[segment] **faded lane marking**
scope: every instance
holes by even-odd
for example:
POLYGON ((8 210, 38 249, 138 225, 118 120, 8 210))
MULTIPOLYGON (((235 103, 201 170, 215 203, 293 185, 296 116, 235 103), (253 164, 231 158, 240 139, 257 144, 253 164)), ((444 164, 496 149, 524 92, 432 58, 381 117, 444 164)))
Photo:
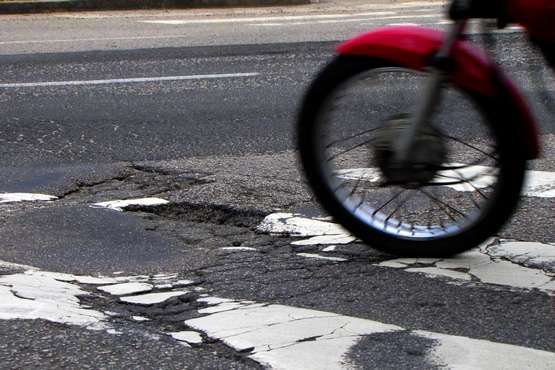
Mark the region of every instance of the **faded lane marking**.
POLYGON ((191 24, 195 25, 202 24, 220 24, 239 23, 262 22, 283 21, 306 20, 340 19, 367 16, 376 17, 386 15, 393 15, 397 12, 387 11, 380 11, 378 12, 366 12, 350 14, 326 14, 308 15, 288 16, 256 17, 228 18, 202 19, 193 19, 171 20, 143 20, 138 22, 143 23, 173 25, 187 25, 191 24))
MULTIPOLYGON (((438 14, 426 14, 424 15, 397 15, 377 17, 372 17, 371 19, 365 18, 341 19, 319 20, 308 21, 292 22, 283 22, 253 23, 248 25, 255 26, 271 26, 275 27, 282 26, 293 26, 304 25, 323 24, 327 24, 357 22, 366 22, 370 20, 375 21, 385 20, 406 19, 417 19, 436 18, 434 19, 442 18, 442 15, 438 14)), ((372 23, 374 26, 375 22, 372 23)))
POLYGON ((322 256, 318 254, 308 253, 297 253, 297 255, 302 257, 309 258, 319 259, 337 262, 342 262, 349 261, 347 260, 349 259, 336 257, 322 256))
POLYGON ((181 291, 173 291, 167 292, 151 293, 139 295, 129 296, 124 296, 119 298, 122 302, 134 304, 139 305, 152 305, 162 303, 172 298, 178 297, 186 294, 190 292, 186 290, 181 291))
POLYGON ((47 82, 11 83, 4 83, 0 84, 0 88, 12 88, 35 87, 77 86, 88 85, 120 84, 173 81, 199 80, 212 79, 220 79, 237 78, 252 77, 260 75, 259 73, 253 72, 251 73, 241 73, 219 74, 192 75, 174 76, 147 77, 137 78, 106 79, 92 80, 53 81, 47 82))
POLYGON ((0 203, 26 202, 27 201, 52 201, 58 199, 56 196, 47 195, 43 194, 25 193, 0 193, 0 203))
MULTIPOLYGON (((492 168, 484 166, 470 166, 457 170, 452 170, 440 171, 440 175, 434 180, 441 183, 441 181, 448 182, 455 178, 462 178, 471 180, 471 184, 444 185, 460 192, 467 192, 475 191, 476 188, 481 189, 492 185, 495 181, 495 177, 491 175, 492 168)), ((525 181, 522 192, 522 195, 530 197, 555 198, 555 172, 545 171, 527 171, 525 181)), ((356 169, 348 169, 337 171, 338 178, 349 180, 357 180, 361 179, 370 182, 378 182, 382 176, 378 168, 358 168, 356 169)), ((459 164, 448 164, 454 166, 459 164)))
MULTIPOLYGON (((185 321, 185 325, 204 332, 208 337, 218 340, 242 353, 248 353, 248 357, 268 367, 282 369, 345 369, 350 367, 346 356, 351 348, 366 336, 382 333, 406 333, 407 329, 397 326, 369 320, 326 312, 275 304, 251 303, 222 299, 221 303, 214 303, 213 309, 215 313, 206 316, 185 321)), ((476 368, 501 369, 516 368, 551 369, 551 364, 555 363, 555 353, 489 341, 424 331, 409 331, 420 338, 432 338, 434 342, 425 354, 427 362, 432 366, 439 366, 447 368, 476 368)))
POLYGON ((78 296, 89 295, 89 293, 80 289, 77 285, 57 279, 61 274, 31 270, 24 273, 0 276, 0 319, 6 320, 21 319, 29 320, 40 319, 66 324, 82 326, 95 330, 103 330, 111 328, 106 323, 108 316, 101 312, 81 306, 78 296))
POLYGON ((188 35, 179 34, 181 35, 171 35, 149 36, 142 36, 120 37, 92 38, 70 39, 56 39, 34 40, 22 40, 0 41, 0 45, 16 45, 20 44, 45 43, 60 43, 83 42, 93 42, 112 41, 137 40, 160 39, 173 39, 188 38, 188 35))
MULTIPOLYGON (((161 303, 173 297, 180 296, 189 291, 176 290, 122 297, 123 294, 135 294, 151 290, 156 282, 166 283, 165 289, 173 289, 192 284, 192 280, 177 280, 178 274, 160 274, 153 276, 142 275, 125 277, 85 276, 63 273, 42 271, 34 267, 0 261, 0 267, 27 271, 4 275, 0 275, 0 320, 33 320, 40 319, 64 324, 81 326, 91 330, 103 330, 112 334, 122 334, 113 328, 109 321, 111 316, 119 316, 116 312, 94 310, 90 306, 81 304, 79 297, 93 295, 81 288, 78 284, 97 285, 95 289, 117 297, 121 301, 141 305, 148 305, 161 303), (147 281, 150 283, 142 283, 138 281, 147 281)), ((182 333, 184 340, 191 343, 198 343, 200 336, 189 333, 182 333)), ((133 320, 139 322, 151 320, 141 316, 132 316, 133 320)))
MULTIPOLYGON (((402 258, 389 260, 375 265, 383 267, 398 268, 411 273, 421 273, 435 277, 441 276, 464 281, 478 281, 483 283, 500 285, 522 289, 537 289, 550 293, 555 293, 555 245, 529 242, 522 242, 507 240, 494 241, 490 240, 478 248, 456 256, 452 258, 438 259, 420 258, 402 258)), ((294 246, 326 245, 335 247, 332 251, 323 249, 325 256, 315 253, 297 253, 298 256, 309 258, 319 258, 325 260, 345 261, 349 259, 341 257, 341 245, 349 244, 357 240, 340 226, 321 218, 317 219, 310 219, 298 214, 286 213, 276 213, 267 216, 257 228, 258 232, 304 238, 290 243, 294 246), (329 252, 337 252, 339 257, 330 257, 329 252)))
POLYGON ((103 291, 112 295, 127 295, 131 294, 142 293, 150 291, 153 289, 153 285, 145 283, 133 282, 127 282, 129 283, 124 283, 101 286, 97 287, 97 289, 103 291))
POLYGON ((105 208, 117 211, 123 211, 126 207, 133 206, 151 206, 164 205, 169 203, 169 201, 159 198, 137 198, 139 199, 117 200, 109 201, 97 203, 92 204, 91 207, 96 208, 105 208))

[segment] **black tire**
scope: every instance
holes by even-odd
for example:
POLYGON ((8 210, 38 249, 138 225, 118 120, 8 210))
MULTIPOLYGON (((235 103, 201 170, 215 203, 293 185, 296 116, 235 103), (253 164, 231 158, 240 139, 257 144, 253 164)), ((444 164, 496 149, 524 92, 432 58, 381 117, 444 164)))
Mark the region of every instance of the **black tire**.
MULTIPOLYGON (((321 140, 323 122, 333 98, 346 84, 371 71, 397 66, 387 61, 363 57, 338 56, 334 59, 317 77, 309 88, 303 101, 297 124, 298 144, 301 162, 309 184, 322 206, 338 222, 354 235, 373 248, 400 256, 443 257, 453 255, 474 248, 496 233, 510 217, 518 204, 526 167, 526 162, 519 136, 518 124, 513 117, 518 117, 512 109, 513 105, 503 97, 490 98, 458 89, 483 116, 495 144, 496 153, 495 157, 498 168, 496 185, 491 185, 491 197, 486 201, 486 206, 475 215, 472 222, 454 232, 424 237, 414 237, 393 233, 374 226, 347 206, 337 193, 338 189, 330 184, 330 171, 324 165, 321 140)), ((389 219, 385 219, 385 228, 388 228, 389 219)))

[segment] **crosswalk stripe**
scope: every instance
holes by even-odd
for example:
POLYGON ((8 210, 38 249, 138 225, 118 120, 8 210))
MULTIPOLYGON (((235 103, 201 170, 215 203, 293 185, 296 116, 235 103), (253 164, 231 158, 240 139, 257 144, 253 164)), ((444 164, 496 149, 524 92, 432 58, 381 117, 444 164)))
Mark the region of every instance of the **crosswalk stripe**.
MULTIPOLYGON (((352 367, 347 353, 364 338, 387 334, 391 343, 395 343, 397 336, 410 335, 417 341, 425 342, 424 359, 430 366, 439 366, 449 368, 530 369, 550 369, 555 360, 555 353, 526 347, 423 330, 410 330, 397 325, 329 312, 278 304, 224 298, 200 294, 197 311, 200 316, 183 322, 187 327, 197 329, 162 333, 188 344, 201 344, 203 340, 198 331, 205 333, 209 337, 220 341, 263 365, 275 368, 330 369, 343 369, 352 367)), ((92 330, 103 330, 113 335, 123 334, 111 325, 110 312, 97 310, 81 304, 77 296, 92 294, 81 289, 80 284, 94 284, 97 290, 130 304, 150 305, 190 291, 184 289, 161 292, 156 290, 157 275, 151 276, 107 277, 79 276, 32 269, 22 273, 0 276, 0 319, 6 320, 23 319, 41 319, 83 327, 92 330), (138 284, 143 291, 146 285, 150 293, 142 296, 130 296, 138 301, 127 300, 121 294, 136 292, 138 284), (140 298, 148 295, 156 297, 147 301, 140 298)), ((179 285, 177 274, 164 274, 159 276, 171 286, 179 285)), ((149 319, 145 317, 132 316, 137 323, 149 319)))
POLYGON ((30 193, 0 193, 0 204, 3 203, 27 202, 30 201, 50 201, 58 199, 57 197, 49 195, 44 194, 30 193))
MULTIPOLYGON (((441 171, 435 181, 446 181, 454 178, 469 179, 472 185, 467 184, 445 185, 448 187, 460 192, 470 192, 487 187, 495 182, 495 177, 491 175, 494 169, 486 166, 468 166, 457 170, 451 170, 441 171)), ((545 171, 527 171, 525 183, 523 187, 522 194, 529 197, 551 198, 555 198, 555 172, 545 171)), ((381 173, 377 168, 356 168, 336 171, 337 177, 348 180, 357 180, 361 179, 370 182, 376 182, 380 181, 381 173)), ((455 163, 446 165, 451 167, 463 165, 455 163)))
MULTIPOLYGON (((272 368, 285 369, 344 369, 350 367, 344 355, 364 337, 386 333, 392 334, 406 332, 406 328, 374 321, 327 312, 274 304, 265 304, 255 303, 243 304, 239 301, 226 300, 221 310, 215 309, 215 313, 202 317, 185 321, 186 325, 204 332, 210 337, 221 341, 238 351, 249 353, 250 358, 272 368)), ((440 366, 444 368, 458 368, 519 369, 525 368, 536 369, 550 369, 555 360, 555 353, 512 345, 419 330, 409 332, 417 337, 432 339, 435 343, 427 350, 426 359, 430 366, 440 366)))
MULTIPOLYGON (((555 245, 529 242, 520 242, 508 240, 490 240, 478 248, 451 258, 407 258, 393 259, 375 264, 380 267, 397 268, 410 273, 419 273, 434 277, 447 277, 464 281, 477 280, 484 283, 493 284, 522 289, 537 289, 555 295, 555 245), (418 267, 424 263, 429 267, 418 267)), ((341 256, 341 246, 357 241, 344 228, 328 219, 315 219, 292 213, 275 213, 267 216, 256 229, 261 232, 273 234, 286 234, 299 239, 290 243, 294 246, 329 245, 336 247, 331 251, 340 255, 334 256, 327 253, 297 253, 300 257, 317 258, 339 262, 344 260, 341 256)))

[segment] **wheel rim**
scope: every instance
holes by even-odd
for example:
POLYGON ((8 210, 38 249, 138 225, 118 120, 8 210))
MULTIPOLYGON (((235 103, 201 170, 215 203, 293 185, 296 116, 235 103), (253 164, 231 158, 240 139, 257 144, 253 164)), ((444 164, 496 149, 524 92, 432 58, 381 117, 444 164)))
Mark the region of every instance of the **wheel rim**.
POLYGON ((355 76, 341 85, 327 100, 317 119, 314 142, 320 173, 327 189, 344 210, 368 227, 399 238, 422 239, 444 238, 472 228, 494 203, 499 187, 501 173, 497 140, 488 123, 486 115, 479 110, 471 97, 451 87, 445 87, 442 101, 432 119, 436 140, 441 140, 446 149, 445 157, 438 161, 433 159, 439 152, 426 153, 426 147, 431 147, 430 142, 423 141, 422 150, 425 165, 433 163, 435 174, 432 180, 414 186, 387 183, 384 169, 377 165, 376 154, 376 138, 390 120, 400 114, 412 116, 423 92, 426 74, 400 68, 379 68, 355 76))

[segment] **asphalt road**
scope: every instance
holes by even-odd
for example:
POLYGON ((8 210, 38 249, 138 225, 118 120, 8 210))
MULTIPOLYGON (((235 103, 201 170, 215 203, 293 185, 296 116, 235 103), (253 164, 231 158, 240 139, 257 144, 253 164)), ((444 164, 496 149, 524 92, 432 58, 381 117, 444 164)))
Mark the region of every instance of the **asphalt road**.
MULTIPOLYGON (((194 12, 95 13, 5 17, 0 22, 0 150, 0 193, 42 193, 58 197, 54 202, 0 203, 0 260, 24 266, 0 263, 0 288, 5 304, 0 303, 0 330, 7 339, 0 347, 1 368, 110 368, 258 368, 265 365, 290 368, 354 367, 367 368, 439 368, 456 366, 461 348, 483 348, 488 361, 476 354, 476 367, 504 368, 513 354, 533 368, 552 364, 554 320, 553 293, 547 290, 555 265, 534 266, 532 259, 517 263, 506 256, 493 258, 493 252, 445 261, 419 260, 396 269, 393 256, 380 253, 355 241, 326 251, 328 244, 291 245, 300 239, 294 233, 270 234, 257 228, 268 214, 288 211, 304 217, 323 216, 298 170, 294 126, 301 97, 314 76, 333 56, 336 43, 373 25, 414 22, 443 27, 437 4, 415 5, 405 9, 383 5, 372 7, 360 5, 355 8, 337 7, 308 12, 297 9, 194 12), (127 303, 97 288, 99 283, 49 272, 108 278, 151 285, 152 293, 183 291, 181 296, 157 304, 127 303), (153 207, 131 206, 125 213, 93 205, 98 202, 146 197, 162 198, 170 203, 153 207), (303 319, 325 316, 347 320, 337 327, 302 326, 303 319), (170 333, 195 330, 202 334, 202 343, 175 341, 170 333), (472 258, 480 258, 478 265, 499 264, 490 273, 473 272, 472 258), (442 267, 449 266, 433 278, 417 269, 442 267), (223 296, 230 307, 201 301, 223 296), (252 321, 242 322, 241 310, 253 310, 252 321), (96 326, 95 315, 103 315, 100 330, 88 330, 96 326), (201 319, 223 320, 214 329, 201 319), (63 294, 82 288, 80 299, 63 294), (380 332, 378 322, 397 326, 380 332), (234 322, 238 325, 220 333, 217 329, 234 322), (487 341, 465 343, 463 337, 487 341), (261 336, 248 337, 247 327, 261 336), (341 335, 350 321, 358 323, 341 335), (358 338, 341 350, 343 341, 358 338), (366 324, 375 329, 359 333, 366 324), (262 311, 280 305, 272 314, 262 311), (501 342, 515 347, 496 347, 501 342), (92 310, 80 316, 80 309, 92 310)), ((526 196, 511 223, 491 241, 492 246, 507 239, 553 247, 553 198, 526 196)), ((495 56, 531 100, 542 86, 529 82, 529 69, 547 73, 519 30, 499 34, 495 56)), ((544 145, 544 157, 531 163, 531 169, 552 173, 555 143, 553 119, 541 105, 534 103, 544 145)))

